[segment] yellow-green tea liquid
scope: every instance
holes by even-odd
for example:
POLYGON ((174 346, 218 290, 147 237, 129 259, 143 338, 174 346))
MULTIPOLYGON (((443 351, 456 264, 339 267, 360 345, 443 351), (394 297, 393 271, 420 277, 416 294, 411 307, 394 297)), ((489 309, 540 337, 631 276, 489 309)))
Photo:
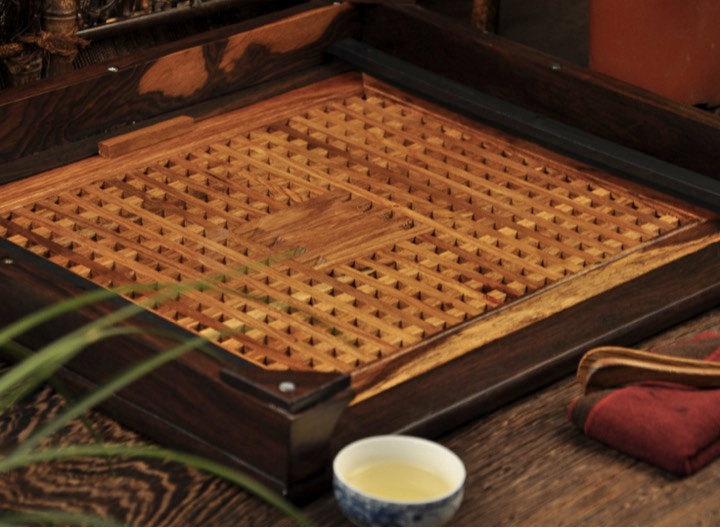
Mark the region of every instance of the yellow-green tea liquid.
POLYGON ((452 490, 448 483, 436 474, 414 465, 403 462, 391 461, 382 461, 359 467, 351 472, 345 477, 350 485, 361 491, 384 499, 402 501, 419 501, 430 500, 447 494, 452 490))

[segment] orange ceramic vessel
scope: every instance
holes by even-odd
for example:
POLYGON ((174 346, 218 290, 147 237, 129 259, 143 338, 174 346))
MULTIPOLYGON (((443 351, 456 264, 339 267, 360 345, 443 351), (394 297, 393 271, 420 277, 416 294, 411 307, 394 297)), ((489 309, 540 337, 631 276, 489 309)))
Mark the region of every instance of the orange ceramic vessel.
POLYGON ((720 105, 720 0, 590 0, 590 68, 683 103, 720 105))

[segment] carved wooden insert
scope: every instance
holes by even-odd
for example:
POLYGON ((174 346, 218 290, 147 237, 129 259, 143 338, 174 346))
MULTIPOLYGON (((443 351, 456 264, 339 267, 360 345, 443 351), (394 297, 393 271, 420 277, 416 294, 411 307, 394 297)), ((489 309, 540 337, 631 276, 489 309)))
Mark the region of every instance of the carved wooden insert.
POLYGON ((0 235, 102 286, 175 281, 220 280, 215 288, 187 293, 155 310, 163 316, 218 343, 228 351, 265 368, 354 372, 415 346, 437 334, 628 253, 661 236, 699 220, 694 214, 586 174, 573 163, 481 126, 463 124, 416 101, 358 83, 356 79, 306 88, 268 103, 200 123, 189 134, 159 146, 113 160, 91 159, 25 182, 22 191, 6 190, 0 210, 0 235))

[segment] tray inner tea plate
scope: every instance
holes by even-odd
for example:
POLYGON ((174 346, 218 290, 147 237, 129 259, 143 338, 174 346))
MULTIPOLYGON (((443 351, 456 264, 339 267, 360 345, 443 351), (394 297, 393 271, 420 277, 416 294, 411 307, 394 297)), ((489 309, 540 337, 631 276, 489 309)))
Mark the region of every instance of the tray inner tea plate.
POLYGON ((183 137, 113 160, 93 158, 8 186, 0 193, 0 236, 102 286, 208 280, 215 285, 203 291, 189 291, 155 309, 162 316, 213 341, 231 353, 263 368, 346 372, 354 375, 427 342, 430 338, 632 252, 665 235, 703 221, 696 212, 585 173, 573 162, 485 127, 462 122, 428 105, 350 74, 287 94, 258 105, 204 121, 183 137))

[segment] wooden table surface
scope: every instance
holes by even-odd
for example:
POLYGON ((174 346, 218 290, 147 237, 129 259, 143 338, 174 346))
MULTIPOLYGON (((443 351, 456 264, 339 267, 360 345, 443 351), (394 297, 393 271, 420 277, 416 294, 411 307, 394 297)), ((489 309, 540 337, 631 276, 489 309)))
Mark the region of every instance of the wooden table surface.
MULTIPOLYGON (((468 470, 466 498, 454 523, 469 525, 657 525, 717 525, 720 521, 720 460, 691 477, 682 480, 609 449, 583 436, 565 417, 567 403, 580 390, 570 377, 526 398, 452 432, 439 440, 463 458, 468 470)), ((9 474, 0 482, 0 509, 60 509, 105 515, 129 524, 174 525, 285 525, 289 521, 246 493, 219 480, 170 462, 98 459, 38 465, 9 474)), ((22 438, 57 411, 61 400, 46 389, 2 419, 0 441, 6 447, 22 438)), ((720 309, 716 309, 659 335, 641 345, 645 347, 667 345, 696 332, 720 325, 720 309)), ((305 509, 312 519, 320 525, 346 524, 328 493, 305 509)), ((90 418, 107 441, 137 441, 143 439, 96 412, 90 418)), ((78 421, 52 439, 56 443, 89 442, 93 439, 78 421)))
MULTIPOLYGON (((439 439, 463 458, 468 470, 466 497, 454 523, 470 525, 697 525, 720 525, 720 460, 687 479, 680 479, 609 449, 583 436, 565 417, 567 403, 580 390, 570 377, 526 398, 467 425, 439 439)), ((96 459, 40 465, 15 472, 0 480, 0 509, 60 509, 105 515, 129 524, 174 525, 285 525, 289 521, 252 496, 219 480, 172 463, 155 461, 96 459)), ((585 0, 555 0, 535 3, 518 0, 503 0, 501 31, 517 40, 582 64, 586 55, 585 0)), ((0 422, 0 444, 6 447, 26 436, 44 420, 58 412, 60 399, 45 389, 0 422)), ((640 345, 646 347, 670 344, 690 334, 720 325, 720 308, 680 325, 640 345)), ((346 524, 329 494, 305 508, 309 516, 320 525, 346 524)), ((90 418, 107 441, 142 441, 141 437, 96 412, 90 418)), ((54 437, 51 442, 65 444, 93 440, 78 421, 54 437)), ((448 0, 425 0, 429 4, 444 5, 446 10, 454 8, 448 0)), ((462 0, 454 0, 460 14, 468 10, 462 0)))

